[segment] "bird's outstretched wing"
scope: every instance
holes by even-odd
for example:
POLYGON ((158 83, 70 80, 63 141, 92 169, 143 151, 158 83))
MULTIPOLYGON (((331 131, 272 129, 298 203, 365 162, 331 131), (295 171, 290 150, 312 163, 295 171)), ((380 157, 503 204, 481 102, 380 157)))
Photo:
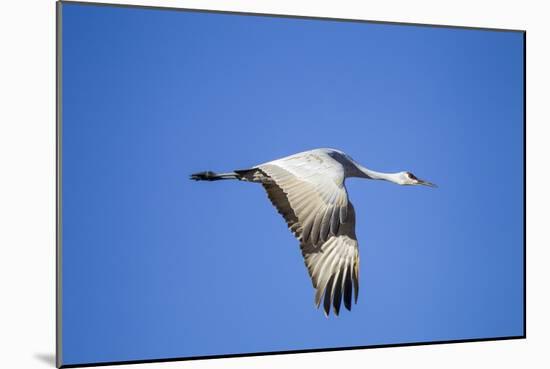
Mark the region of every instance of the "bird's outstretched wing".
POLYGON ((319 307, 322 298, 324 311, 328 316, 331 304, 334 309, 334 313, 338 316, 343 296, 344 306, 351 311, 352 289, 355 296, 355 303, 357 303, 359 286, 358 282, 359 272, 359 265, 358 244, 356 238, 345 235, 340 235, 332 237, 322 245, 321 250, 311 248, 309 245, 301 244, 302 253, 315 289, 316 287, 315 300, 316 306, 319 307))
POLYGON ((329 315, 331 304, 338 315, 343 297, 345 307, 350 311, 353 290, 357 302, 359 261, 357 240, 355 234, 355 213, 352 205, 348 200, 347 193, 344 184, 344 169, 341 164, 325 153, 306 152, 257 166, 267 178, 262 183, 272 203, 286 220, 289 228, 299 240, 302 253, 316 292, 315 301, 318 308, 322 299, 325 313, 329 315))

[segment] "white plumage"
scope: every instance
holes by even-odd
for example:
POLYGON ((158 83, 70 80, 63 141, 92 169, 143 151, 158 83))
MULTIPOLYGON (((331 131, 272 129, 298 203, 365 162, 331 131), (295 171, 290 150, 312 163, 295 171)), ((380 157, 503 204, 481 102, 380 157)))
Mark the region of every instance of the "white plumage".
POLYGON ((233 179, 261 183, 267 192, 269 198, 278 211, 285 219, 289 228, 299 241, 302 254, 315 290, 315 303, 318 308, 323 300, 324 313, 328 316, 332 305, 335 315, 339 314, 342 299, 347 310, 351 310, 352 294, 357 304, 359 285, 359 259, 358 244, 355 232, 355 211, 349 199, 345 186, 345 178, 352 177, 387 180, 402 185, 423 185, 434 186, 432 183, 418 179, 409 172, 387 173, 375 172, 360 165, 343 152, 335 149, 315 149, 261 164, 248 169, 225 173, 204 172, 193 174, 190 179, 211 181, 226 179, 233 179))

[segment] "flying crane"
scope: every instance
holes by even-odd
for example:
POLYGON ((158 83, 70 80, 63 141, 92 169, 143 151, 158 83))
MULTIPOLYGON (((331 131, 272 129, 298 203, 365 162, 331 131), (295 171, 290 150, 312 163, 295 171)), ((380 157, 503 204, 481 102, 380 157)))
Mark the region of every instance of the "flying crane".
POLYGON ((258 183, 262 184, 269 198, 278 211, 284 218, 290 230, 299 241, 301 252, 316 292, 314 300, 318 308, 323 300, 324 313, 328 316, 332 305, 335 314, 339 315, 342 299, 347 310, 351 310, 352 296, 357 304, 359 288, 359 259, 358 244, 355 232, 355 212, 345 187, 345 179, 352 177, 389 181, 401 185, 420 185, 437 187, 432 183, 418 178, 410 172, 384 173, 371 170, 364 167, 340 150, 323 148, 302 152, 242 170, 225 173, 217 173, 209 171, 192 174, 191 179, 199 181, 212 181, 233 179, 258 183))

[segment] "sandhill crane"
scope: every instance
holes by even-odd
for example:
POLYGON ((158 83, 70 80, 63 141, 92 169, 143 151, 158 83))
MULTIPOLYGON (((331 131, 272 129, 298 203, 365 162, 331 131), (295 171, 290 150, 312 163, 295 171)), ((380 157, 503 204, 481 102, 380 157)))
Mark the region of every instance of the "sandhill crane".
POLYGON ((324 311, 328 317, 332 304, 335 315, 339 314, 342 298, 347 309, 351 310, 352 290, 357 304, 359 285, 359 263, 358 244, 355 232, 355 210, 348 197, 344 182, 347 177, 355 177, 388 181, 401 185, 422 185, 436 187, 431 183, 420 179, 409 172, 386 173, 378 172, 363 167, 342 151, 323 148, 299 153, 242 170, 219 174, 209 171, 192 174, 191 179, 199 181, 211 181, 232 179, 261 183, 273 205, 284 218, 290 230, 299 241, 302 254, 315 290, 314 302, 318 309, 322 299, 324 311))

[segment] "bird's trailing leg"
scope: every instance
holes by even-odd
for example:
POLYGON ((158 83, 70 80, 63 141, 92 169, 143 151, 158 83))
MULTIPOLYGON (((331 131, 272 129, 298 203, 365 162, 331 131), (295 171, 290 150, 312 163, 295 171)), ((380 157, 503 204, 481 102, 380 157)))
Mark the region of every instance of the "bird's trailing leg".
POLYGON ((236 179, 240 179, 240 175, 234 172, 224 173, 218 173, 220 174, 210 171, 203 171, 205 172, 200 172, 192 174, 189 178, 196 181, 214 181, 221 180, 236 179))
POLYGON ((270 180, 262 171, 257 168, 249 168, 251 169, 236 170, 232 172, 222 173, 216 173, 211 171, 207 171, 191 174, 190 179, 197 181, 212 181, 232 179, 249 182, 263 183, 267 180, 270 180))

